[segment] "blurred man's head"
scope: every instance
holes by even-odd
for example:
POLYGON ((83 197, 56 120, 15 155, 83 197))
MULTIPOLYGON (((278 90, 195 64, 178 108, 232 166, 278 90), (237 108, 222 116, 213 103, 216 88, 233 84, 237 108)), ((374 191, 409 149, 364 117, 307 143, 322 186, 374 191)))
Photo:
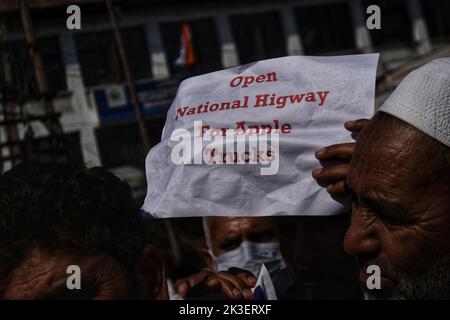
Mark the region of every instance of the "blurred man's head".
POLYGON ((129 187, 112 174, 101 168, 83 169, 76 170, 60 164, 35 164, 16 167, 0 177, 0 298, 11 299, 42 299, 49 298, 64 299, 165 298, 167 294, 165 286, 164 272, 158 256, 144 241, 143 223, 129 187), (69 276, 66 269, 71 265, 80 266, 81 276, 81 290, 67 288, 66 281, 69 276))
POLYGON ((207 248, 203 251, 209 268, 215 271, 225 271, 232 267, 236 267, 250 271, 256 276, 260 268, 262 263, 274 262, 274 266, 279 267, 280 264, 284 266, 279 248, 279 243, 276 224, 273 223, 273 218, 267 217, 205 217, 203 221, 206 242, 207 248))
POLYGON ((360 278, 365 288, 367 266, 375 264, 381 268, 381 290, 370 290, 369 296, 413 299, 418 298, 450 298, 450 148, 405 122, 385 113, 378 113, 372 120, 360 136, 352 160, 348 177, 348 186, 353 195, 352 224, 347 233, 345 244, 347 252, 357 257, 361 268, 360 278))
POLYGON ((357 267, 354 259, 345 253, 342 245, 345 233, 350 223, 350 214, 341 214, 333 216, 307 216, 285 217, 280 220, 279 224, 280 230, 279 234, 281 250, 287 266, 297 276, 296 287, 297 295, 309 299, 336 299, 361 298, 361 293, 357 280, 357 267))

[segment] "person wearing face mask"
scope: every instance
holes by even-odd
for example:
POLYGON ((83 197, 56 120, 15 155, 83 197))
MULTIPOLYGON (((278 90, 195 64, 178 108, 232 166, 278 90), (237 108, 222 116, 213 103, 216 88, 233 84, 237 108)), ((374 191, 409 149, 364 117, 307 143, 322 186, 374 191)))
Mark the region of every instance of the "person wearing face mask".
POLYGON ((270 269, 284 268, 285 265, 280 252, 278 236, 276 227, 271 218, 265 217, 208 217, 203 219, 203 227, 205 235, 206 248, 202 250, 209 269, 216 272, 225 271, 233 267, 250 271, 253 275, 257 276, 263 263, 272 268, 270 269))
MULTIPOLYGON (((211 273, 215 273, 217 277, 223 277, 224 282, 236 282, 235 275, 241 274, 246 271, 256 277, 259 273, 263 263, 272 278, 277 296, 283 295, 285 291, 293 282, 293 276, 287 269, 280 251, 277 226, 273 218, 267 217, 203 217, 203 226, 205 237, 205 246, 202 251, 207 268, 193 276, 177 281, 176 286, 177 292, 183 296, 187 295, 189 285, 193 283, 198 284, 195 280, 199 280, 211 273)), ((243 295, 246 299, 251 299, 251 290, 244 290, 243 295)))

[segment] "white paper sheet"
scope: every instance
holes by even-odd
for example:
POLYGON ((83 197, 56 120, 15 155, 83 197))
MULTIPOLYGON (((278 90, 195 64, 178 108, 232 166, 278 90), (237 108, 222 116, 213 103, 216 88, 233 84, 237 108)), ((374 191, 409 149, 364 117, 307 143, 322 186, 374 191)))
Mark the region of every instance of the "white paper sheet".
MULTIPOLYGON (((271 59, 190 78, 182 82, 168 114, 161 142, 150 151, 146 160, 146 170, 148 190, 143 209, 155 217, 231 216, 308 215, 334 215, 347 209, 345 203, 332 198, 311 176, 312 169, 322 166, 314 156, 316 150, 332 144, 353 141, 351 135, 344 127, 345 121, 371 117, 374 109, 375 80, 378 54, 327 57, 295 56, 271 59), (222 144, 215 135, 222 133, 229 135, 230 129, 248 128, 252 125, 257 125, 260 132, 269 132, 269 124, 273 133, 278 126, 279 146, 279 166, 276 174, 262 175, 261 168, 270 166, 262 163, 251 164, 247 163, 209 164, 203 156, 209 152, 209 159, 220 159, 219 152, 213 154, 204 147, 212 142, 203 142, 201 150, 193 146, 191 150, 180 151, 180 142, 191 133, 191 140, 209 137, 216 147, 222 144), (185 155, 184 164, 176 164, 177 155, 185 155), (202 120, 203 129, 197 125, 202 120)), ((255 134, 257 127, 252 127, 255 134)), ((226 144, 234 146, 234 142, 226 144)))

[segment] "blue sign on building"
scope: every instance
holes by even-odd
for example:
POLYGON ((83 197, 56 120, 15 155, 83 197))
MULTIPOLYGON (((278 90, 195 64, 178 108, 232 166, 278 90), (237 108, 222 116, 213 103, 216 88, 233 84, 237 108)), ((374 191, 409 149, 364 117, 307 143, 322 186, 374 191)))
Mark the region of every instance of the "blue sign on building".
MULTIPOLYGON (((118 84, 94 90, 94 97, 101 122, 112 122, 134 118, 134 112, 128 87, 124 84, 118 84)), ((137 83, 136 87, 143 109, 144 114, 152 114, 165 113, 169 108, 176 95, 177 88, 182 79, 178 78, 173 78, 162 80, 150 80, 145 82, 137 83)))

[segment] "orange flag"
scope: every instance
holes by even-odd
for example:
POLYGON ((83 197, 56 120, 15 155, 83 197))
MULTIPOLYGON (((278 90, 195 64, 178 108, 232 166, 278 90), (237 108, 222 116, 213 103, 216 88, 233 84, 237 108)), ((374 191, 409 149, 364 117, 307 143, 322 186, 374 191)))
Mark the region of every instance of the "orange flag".
POLYGON ((182 66, 186 66, 193 65, 196 61, 195 53, 194 53, 191 34, 190 28, 189 24, 185 22, 185 23, 182 24, 181 32, 181 36, 180 55, 175 62, 176 65, 182 66))

